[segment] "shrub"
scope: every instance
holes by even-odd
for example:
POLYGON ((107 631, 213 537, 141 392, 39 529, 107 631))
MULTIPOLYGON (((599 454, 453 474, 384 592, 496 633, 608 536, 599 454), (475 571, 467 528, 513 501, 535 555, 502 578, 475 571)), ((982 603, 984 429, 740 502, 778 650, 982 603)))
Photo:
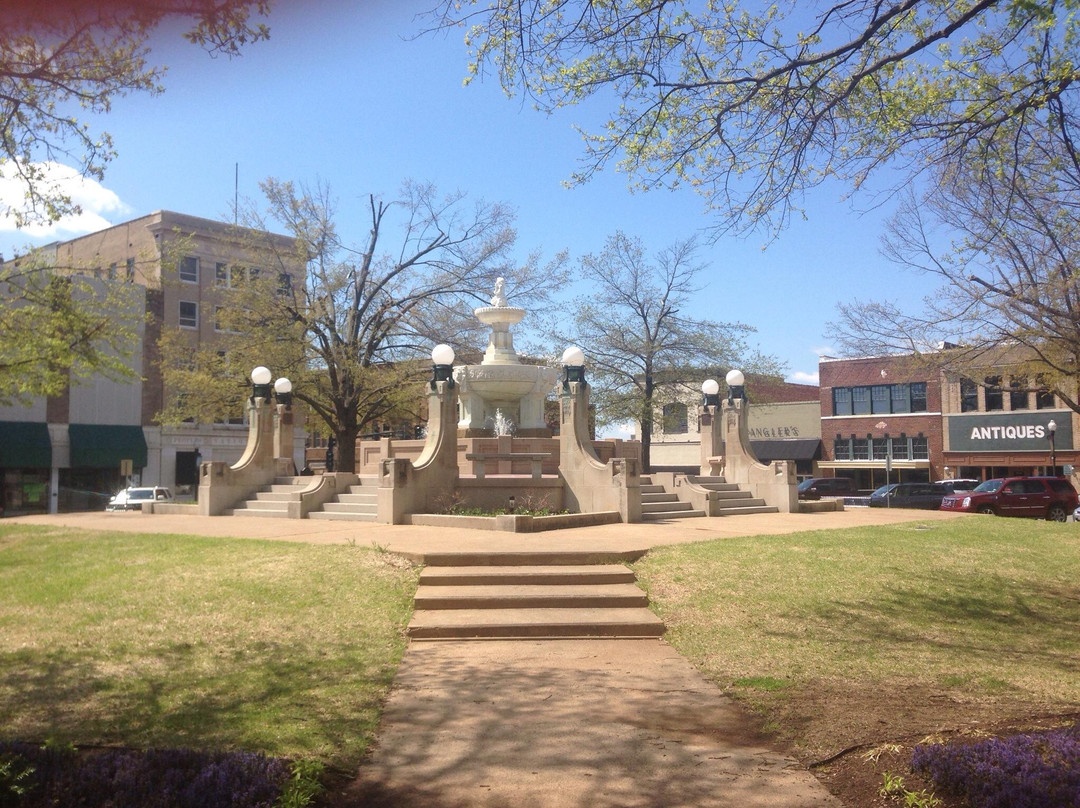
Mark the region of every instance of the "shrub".
POLYGON ((1080 808, 1080 725, 1046 732, 1024 734, 965 745, 936 745, 915 747, 912 760, 912 768, 929 776, 940 790, 965 798, 973 808, 1080 808))
POLYGON ((61 805, 71 808, 102 808, 120 805, 130 808, 273 808, 291 774, 289 763, 283 759, 242 752, 204 752, 181 749, 147 750, 106 750, 77 755, 74 750, 17 743, 0 743, 0 758, 16 761, 21 770, 30 772, 20 782, 20 793, 0 791, 0 805, 4 808, 42 808, 61 805))

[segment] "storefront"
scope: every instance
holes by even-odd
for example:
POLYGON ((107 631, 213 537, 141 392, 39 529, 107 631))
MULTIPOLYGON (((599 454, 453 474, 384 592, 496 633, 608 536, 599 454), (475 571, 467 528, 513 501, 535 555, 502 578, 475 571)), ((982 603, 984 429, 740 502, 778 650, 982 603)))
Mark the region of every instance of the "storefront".
POLYGON ((10 421, 0 421, 0 474, 2 478, 2 511, 4 515, 44 513, 49 509, 49 484, 52 461, 52 446, 48 428, 45 423, 10 421))
POLYGON ((944 462, 947 476, 957 478, 989 479, 997 477, 1042 474, 1063 473, 1064 467, 1076 465, 1080 457, 1074 446, 1073 412, 1067 410, 1043 410, 1034 411, 956 414, 946 415, 944 462))

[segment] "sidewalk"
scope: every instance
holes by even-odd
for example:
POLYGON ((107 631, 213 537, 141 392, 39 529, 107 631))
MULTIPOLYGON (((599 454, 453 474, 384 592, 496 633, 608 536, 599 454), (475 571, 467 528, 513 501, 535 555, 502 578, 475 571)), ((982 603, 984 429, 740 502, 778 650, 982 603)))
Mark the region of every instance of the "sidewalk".
MULTIPOLYGON (((756 721, 661 640, 510 640, 412 642, 400 666, 379 728, 376 744, 355 782, 331 797, 330 806, 461 808, 505 806, 516 808, 713 808, 839 808, 840 803, 792 757, 756 731, 756 721)), ((426 552, 541 549, 637 552, 653 546, 726 537, 961 518, 948 512, 854 509, 837 513, 755 515, 684 519, 663 523, 601 526, 536 534, 515 534, 459 529, 258 518, 98 513, 20 517, 3 521, 103 530, 210 535, 321 543, 364 543, 421 558, 426 552)))

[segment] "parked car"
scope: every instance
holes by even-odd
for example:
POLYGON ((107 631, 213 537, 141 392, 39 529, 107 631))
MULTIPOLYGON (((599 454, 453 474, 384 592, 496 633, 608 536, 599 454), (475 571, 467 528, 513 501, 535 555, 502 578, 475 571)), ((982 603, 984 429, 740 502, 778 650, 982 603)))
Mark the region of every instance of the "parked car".
POLYGON ((945 496, 939 509, 947 511, 958 511, 1011 516, 1043 518, 1055 521, 1066 521, 1068 514, 1073 513, 1080 504, 1076 490, 1065 477, 1014 477, 989 479, 970 492, 960 492, 945 496))
POLYGON ((797 485, 798 498, 806 500, 819 500, 823 496, 834 497, 851 496, 857 493, 854 479, 843 477, 833 477, 831 478, 816 478, 805 480, 797 485))
POLYGON ((943 479, 936 482, 949 486, 950 492, 965 491, 969 491, 973 490, 979 485, 981 481, 977 479, 959 478, 955 479, 943 479))
POLYGON ((169 489, 164 487, 130 487, 121 491, 111 498, 105 510, 109 511, 142 510, 143 503, 152 501, 161 502, 173 502, 173 495, 169 489))
POLYGON ((953 492, 950 487, 942 483, 927 483, 894 483, 883 486, 875 490, 871 495, 869 503, 870 507, 887 507, 933 509, 939 509, 945 496, 953 492))

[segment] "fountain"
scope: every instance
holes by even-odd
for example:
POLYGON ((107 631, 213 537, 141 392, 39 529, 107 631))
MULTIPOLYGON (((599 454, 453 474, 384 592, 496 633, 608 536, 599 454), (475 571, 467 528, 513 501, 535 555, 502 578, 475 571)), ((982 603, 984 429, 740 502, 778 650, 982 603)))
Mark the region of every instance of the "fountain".
POLYGON ((496 418, 516 424, 515 434, 519 437, 550 437, 551 432, 544 419, 544 401, 557 382, 559 372, 553 368, 521 364, 514 348, 510 327, 520 322, 526 314, 525 309, 510 306, 505 295, 503 278, 497 278, 490 305, 474 309, 474 316, 491 329, 488 345, 480 365, 457 366, 452 373, 459 388, 461 416, 458 425, 459 434, 468 437, 491 435, 492 431, 488 424, 495 423, 496 418))

